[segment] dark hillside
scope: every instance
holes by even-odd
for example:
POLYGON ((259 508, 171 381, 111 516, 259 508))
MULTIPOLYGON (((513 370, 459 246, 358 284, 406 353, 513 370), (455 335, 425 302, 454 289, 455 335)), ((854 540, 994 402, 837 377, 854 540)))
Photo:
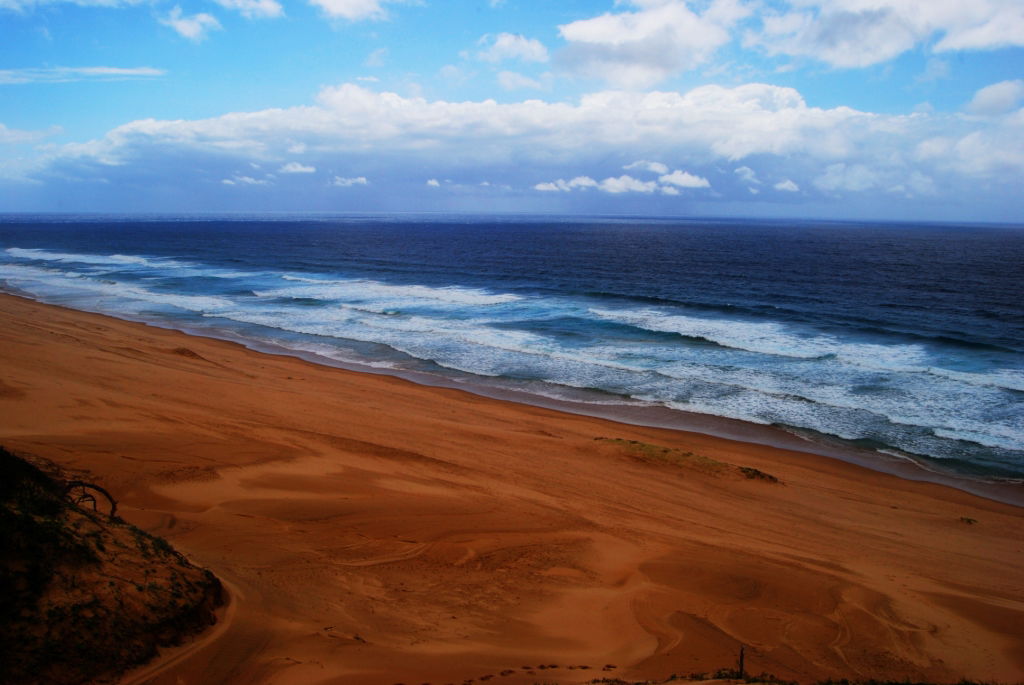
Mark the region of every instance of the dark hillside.
POLYGON ((194 566, 164 541, 109 515, 110 505, 100 491, 87 487, 76 491, 87 499, 77 506, 67 494, 68 484, 43 473, 40 469, 0 447, 0 677, 0 682, 69 684, 108 679, 155 656, 157 647, 174 644, 214 623, 214 609, 223 602, 221 583, 208 571, 194 566))

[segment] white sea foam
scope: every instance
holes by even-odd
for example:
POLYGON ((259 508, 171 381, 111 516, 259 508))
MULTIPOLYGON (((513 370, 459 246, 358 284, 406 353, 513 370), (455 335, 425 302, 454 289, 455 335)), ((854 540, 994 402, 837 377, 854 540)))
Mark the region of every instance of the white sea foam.
POLYGON ((259 342, 276 347, 283 347, 294 352, 303 352, 346 364, 378 369, 400 369, 401 365, 390 361, 374 360, 352 353, 329 344, 308 343, 293 341, 282 343, 282 341, 266 338, 259 342))
MULTIPOLYGON (((123 303, 142 302, 174 306, 180 309, 200 313, 220 310, 233 306, 232 302, 224 297, 156 292, 136 285, 121 284, 107 279, 99 279, 73 272, 58 271, 14 264, 0 265, 0 276, 12 279, 17 286, 31 292, 49 289, 65 298, 88 296, 95 300, 97 296, 114 299, 123 303)), ((102 303, 93 301, 92 305, 101 307, 102 303)), ((114 309, 119 309, 111 303, 107 304, 114 309)))
POLYGON ((845 342, 830 334, 800 334, 784 324, 773 322, 757 322, 704 318, 649 309, 631 310, 606 310, 591 308, 589 312, 599 318, 657 332, 675 333, 685 337, 707 340, 720 346, 760 354, 808 360, 834 357, 843 362, 874 370, 916 372, 928 372, 931 356, 923 346, 915 344, 884 345, 871 343, 845 342))
POLYGON ((835 345, 831 341, 820 338, 804 338, 793 335, 781 324, 770 322, 750 322, 709 319, 678 314, 671 314, 651 309, 621 310, 611 310, 592 308, 588 312, 602 319, 657 332, 675 333, 687 337, 707 340, 722 346, 759 353, 809 359, 835 353, 835 345))
POLYGON ((942 427, 933 429, 934 433, 940 437, 950 439, 971 441, 989 447, 1011 450, 1019 450, 1024 443, 1024 428, 1001 425, 994 425, 973 421, 958 421, 955 427, 942 427))
POLYGON ((111 255, 103 255, 55 252, 49 250, 34 248, 22 248, 12 247, 5 250, 9 255, 17 258, 40 261, 47 261, 68 262, 108 266, 139 266, 163 268, 173 268, 185 266, 183 263, 170 258, 149 258, 140 256, 115 254, 111 255))
POLYGON ((367 279, 344 279, 340 280, 320 279, 282 275, 283 279, 308 285, 258 291, 259 296, 270 297, 288 297, 318 299, 328 301, 359 301, 384 302, 392 305, 407 304, 448 304, 472 306, 487 306, 519 301, 522 297, 508 293, 501 294, 479 289, 455 286, 433 287, 418 285, 394 285, 367 279))
POLYGON ((964 372, 940 368, 932 366, 927 369, 929 373, 972 385, 992 387, 1024 392, 1024 371, 1012 369, 997 369, 986 373, 964 372))

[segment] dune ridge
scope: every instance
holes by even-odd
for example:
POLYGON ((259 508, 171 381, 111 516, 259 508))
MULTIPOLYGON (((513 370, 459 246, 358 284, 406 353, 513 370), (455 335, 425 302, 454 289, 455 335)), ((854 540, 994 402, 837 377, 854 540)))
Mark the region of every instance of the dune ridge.
POLYGON ((214 638, 125 682, 323 683, 360 684, 499 682, 585 682, 601 676, 640 680, 733 667, 740 644, 746 646, 747 669, 805 683, 827 678, 1021 681, 1024 669, 1024 510, 933 484, 911 482, 824 457, 682 432, 631 426, 310 364, 297 359, 256 353, 235 345, 0 295, 0 444, 50 459, 116 493, 124 519, 166 539, 231 587, 233 617, 214 638))

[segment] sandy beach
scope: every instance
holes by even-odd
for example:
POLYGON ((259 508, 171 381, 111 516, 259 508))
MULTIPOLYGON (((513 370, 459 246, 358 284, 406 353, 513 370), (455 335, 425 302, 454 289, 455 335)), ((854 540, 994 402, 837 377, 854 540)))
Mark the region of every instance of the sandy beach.
POLYGON ((747 670, 805 682, 823 678, 1022 681, 1024 673, 1024 510, 935 484, 913 482, 824 457, 676 431, 638 427, 473 396, 461 391, 420 386, 400 379, 323 367, 290 357, 261 354, 236 345, 0 295, 0 445, 47 458, 102 485, 116 495, 123 518, 161 537, 222 578, 233 597, 216 628, 124 679, 126 683, 406 684, 411 683, 578 683, 605 676, 635 680, 733 668, 740 646, 745 644, 747 670))

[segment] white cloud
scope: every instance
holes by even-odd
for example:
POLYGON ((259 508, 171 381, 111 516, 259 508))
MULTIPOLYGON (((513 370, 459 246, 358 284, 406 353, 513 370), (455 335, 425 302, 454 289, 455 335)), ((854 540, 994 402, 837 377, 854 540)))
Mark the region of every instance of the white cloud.
POLYGON ((387 18, 388 14, 383 5, 390 2, 398 2, 402 0, 310 0, 311 4, 318 6, 328 17, 345 19, 350 21, 373 20, 382 20, 387 18))
POLYGON ((585 75, 606 80, 620 87, 645 88, 676 74, 696 67, 708 61, 714 52, 730 41, 730 28, 750 12, 740 0, 713 0, 701 15, 692 11, 684 0, 621 0, 618 4, 627 4, 637 7, 636 11, 609 13, 596 17, 572 22, 559 27, 561 35, 569 44, 561 57, 570 68, 585 75))
POLYGON ((745 166, 742 166, 734 169, 734 172, 742 181, 750 185, 760 185, 761 181, 758 179, 755 171, 749 167, 745 166))
POLYGON ((860 192, 876 187, 879 183, 879 175, 875 172, 861 164, 848 165, 844 163, 838 163, 827 166, 824 174, 814 180, 814 185, 823 191, 845 191, 860 192))
POLYGON ((300 163, 292 161, 281 166, 278 171, 280 173, 295 174, 307 174, 316 172, 316 167, 303 165, 300 163))
MULTIPOLYGON (((735 87, 703 86, 684 93, 607 91, 586 95, 575 102, 547 102, 536 99, 501 104, 493 100, 453 102, 374 91, 351 83, 323 89, 314 103, 290 108, 231 113, 201 120, 138 120, 118 126, 99 139, 51 147, 41 152, 34 168, 22 173, 30 178, 65 183, 92 178, 116 168, 128 179, 174 167, 162 183, 183 185, 200 176, 231 179, 232 171, 254 162, 276 170, 287 160, 301 158, 303 165, 325 168, 374 169, 380 185, 426 188, 420 170, 428 168, 440 187, 444 178, 485 178, 495 184, 557 192, 621 189, 636 194, 702 187, 714 170, 732 169, 741 185, 730 190, 748 198, 751 176, 742 171, 756 163, 761 174, 793 181, 807 198, 851 192, 881 193, 900 185, 919 195, 928 184, 921 181, 914 190, 909 180, 916 171, 929 179, 937 194, 947 199, 957 187, 988 188, 1014 198, 1013 180, 1024 177, 1024 115, 974 117, 961 114, 878 115, 842 107, 827 109, 808 106, 796 90, 754 83, 735 87), (659 174, 661 160, 686 160, 686 171, 659 174), (596 170, 603 175, 577 176, 579 170, 596 170), (637 185, 618 176, 623 167, 637 185), (539 179, 561 179, 539 185, 539 179)), ((718 191, 729 198, 729 187, 718 191)))
POLYGON ((273 18, 283 16, 284 13, 281 4, 276 0, 215 0, 220 6, 230 9, 238 11, 244 16, 248 18, 273 18))
POLYGON ((796 183, 789 179, 786 179, 777 183, 773 186, 775 190, 786 192, 799 192, 799 187, 796 183))
POLYGON ((628 175, 623 175, 615 178, 606 178, 598 185, 599 189, 605 192, 615 194, 630 192, 651 193, 658 189, 658 184, 653 181, 643 182, 628 175))
POLYGON ((497 77, 499 85, 506 90, 531 89, 542 90, 546 88, 546 85, 537 80, 515 72, 507 71, 500 71, 497 77))
POLYGON ((17 144, 34 142, 47 137, 60 133, 61 129, 55 126, 45 130, 22 130, 9 128, 0 122, 0 144, 17 144))
POLYGON ((843 68, 863 67, 887 61, 919 45, 938 39, 931 48, 936 52, 1024 45, 1024 13, 1018 0, 837 0, 788 0, 788 10, 780 11, 765 10, 761 30, 748 32, 745 41, 747 46, 759 46, 772 55, 804 56, 843 68))
POLYGON ((549 58, 548 52, 545 46, 537 40, 528 38, 522 35, 507 33, 501 33, 495 36, 485 35, 479 39, 478 44, 487 47, 483 50, 477 53, 477 58, 484 61, 495 63, 506 60, 515 59, 531 62, 547 62, 549 58))
POLYGON ((971 102, 967 105, 967 110, 972 113, 986 115, 995 115, 1004 114, 1017 108, 1024 97, 1024 80, 1017 79, 1004 81, 987 86, 977 91, 971 102))
POLYGON ((539 183, 533 186, 535 190, 546 192, 570 192, 577 189, 585 189, 596 188, 603 192, 611 194, 620 194, 634 192, 649 194, 659 190, 658 182, 653 181, 643 182, 629 175, 622 175, 618 177, 610 177, 598 182, 588 176, 578 176, 568 181, 561 179, 551 182, 539 183))
MULTIPOLYGON (((737 87, 703 86, 685 93, 655 92, 640 94, 612 91, 586 95, 576 104, 529 100, 517 103, 428 101, 387 92, 376 93, 353 83, 322 89, 314 106, 235 113, 194 121, 139 120, 115 128, 101 140, 65 149, 66 154, 97 154, 107 158, 129 158, 147 144, 202 150, 220 150, 225 154, 274 157, 301 143, 308 152, 340 153, 374 149, 377 153, 418 152, 435 156, 439 150, 459 148, 462 164, 471 160, 499 164, 514 157, 526 161, 585 155, 600 157, 644 149, 705 162, 715 159, 738 160, 751 155, 809 156, 816 159, 838 161, 866 150, 868 141, 884 149, 907 144, 916 117, 879 116, 840 107, 828 110, 808 107, 795 90, 755 83, 737 87)), ((635 152, 619 164, 636 159, 635 152)))
POLYGON ((167 16, 160 19, 159 22, 170 27, 187 39, 197 42, 202 41, 209 31, 222 28, 220 24, 213 16, 206 13, 200 13, 189 16, 184 16, 180 6, 175 5, 167 16))
POLYGON ((534 189, 547 192, 569 192, 577 188, 583 189, 597 187, 598 183, 592 178, 585 176, 578 176, 568 181, 561 179, 552 182, 535 184, 534 189))
POLYGON ((368 185, 368 181, 364 176, 350 178, 335 176, 330 184, 339 187, 350 187, 358 185, 368 185))
POLYGON ((675 170, 670 174, 666 174, 659 177, 659 181, 664 184, 668 184, 683 188, 710 188, 710 183, 707 179, 679 170, 675 170))
POLYGON ((430 187, 434 187, 435 188, 440 187, 440 182, 436 179, 433 178, 426 181, 426 185, 430 187))
POLYGON ((664 164, 659 162, 655 162, 644 160, 638 160, 622 167, 625 170, 631 170, 638 169, 658 174, 668 174, 669 168, 664 164))
POLYGON ((268 185, 270 181, 263 179, 258 179, 248 176, 237 176, 237 175, 229 179, 224 179, 220 182, 225 185, 234 186, 247 186, 256 185, 261 186, 268 185))
POLYGON ((166 75, 165 70, 148 67, 121 67, 96 66, 92 67, 62 67, 28 68, 8 70, 0 70, 0 85, 40 82, 66 82, 86 80, 119 80, 139 78, 150 78, 166 75))

